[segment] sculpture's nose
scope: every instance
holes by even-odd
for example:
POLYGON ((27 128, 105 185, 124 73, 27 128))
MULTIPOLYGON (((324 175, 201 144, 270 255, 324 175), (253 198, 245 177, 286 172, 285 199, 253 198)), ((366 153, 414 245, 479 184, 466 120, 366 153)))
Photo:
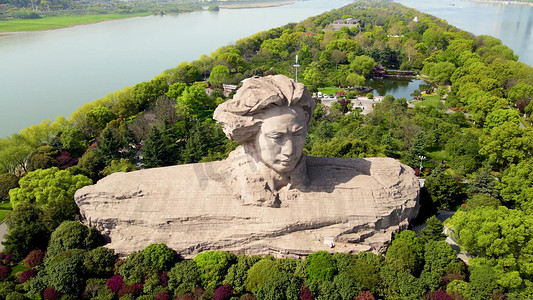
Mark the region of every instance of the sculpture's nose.
POLYGON ((291 139, 287 139, 285 143, 283 145, 282 150, 282 154, 287 157, 291 157, 294 153, 294 144, 292 140, 291 139))

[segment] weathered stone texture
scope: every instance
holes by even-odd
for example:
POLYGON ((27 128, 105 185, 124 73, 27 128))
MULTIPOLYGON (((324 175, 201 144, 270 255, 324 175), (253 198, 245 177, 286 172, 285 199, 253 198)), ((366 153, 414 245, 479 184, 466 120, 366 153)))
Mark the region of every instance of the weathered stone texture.
POLYGON ((82 217, 87 224, 95 227, 108 238, 110 247, 123 254, 142 249, 151 243, 165 243, 187 258, 205 250, 222 249, 253 254, 272 254, 278 256, 300 256, 319 250, 329 249, 323 242, 325 238, 332 237, 337 244, 333 251, 354 251, 367 250, 374 246, 378 251, 389 242, 393 232, 406 228, 410 219, 416 216, 418 209, 419 184, 412 169, 390 158, 349 159, 305 157, 308 180, 305 185, 296 188, 288 185, 272 195, 277 201, 277 207, 247 205, 246 199, 264 193, 265 181, 259 175, 253 183, 241 184, 245 174, 254 172, 245 161, 242 149, 238 149, 225 161, 142 170, 129 173, 115 173, 101 180, 97 184, 80 189, 75 195, 82 217))

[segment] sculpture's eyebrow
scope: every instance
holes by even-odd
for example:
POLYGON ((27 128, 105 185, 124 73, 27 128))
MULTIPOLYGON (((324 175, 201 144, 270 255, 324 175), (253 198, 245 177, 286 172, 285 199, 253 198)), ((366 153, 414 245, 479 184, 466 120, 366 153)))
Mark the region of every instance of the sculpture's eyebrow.
POLYGON ((299 132, 303 130, 305 130, 305 126, 301 126, 299 127, 293 131, 294 133, 299 132))

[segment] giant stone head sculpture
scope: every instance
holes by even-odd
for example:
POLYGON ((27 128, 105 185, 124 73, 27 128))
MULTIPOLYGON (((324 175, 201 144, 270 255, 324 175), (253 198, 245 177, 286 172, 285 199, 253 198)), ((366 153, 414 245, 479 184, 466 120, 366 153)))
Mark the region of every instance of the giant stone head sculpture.
POLYGON ((215 112, 214 117, 221 125, 227 136, 244 146, 246 152, 256 160, 272 170, 280 174, 290 172, 294 169, 302 157, 303 150, 309 125, 313 114, 315 103, 305 86, 283 75, 275 75, 259 78, 252 78, 246 81, 233 98, 220 105, 215 112))

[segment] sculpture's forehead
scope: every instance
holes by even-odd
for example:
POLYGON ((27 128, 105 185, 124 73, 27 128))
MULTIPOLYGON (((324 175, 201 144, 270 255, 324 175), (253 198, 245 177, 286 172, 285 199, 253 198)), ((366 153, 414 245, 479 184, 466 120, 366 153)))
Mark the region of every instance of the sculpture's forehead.
POLYGON ((283 106, 279 107, 274 107, 270 108, 262 115, 263 123, 261 127, 263 132, 272 131, 278 131, 282 132, 291 131, 293 132, 305 128, 307 123, 305 113, 303 109, 299 107, 292 107, 283 106))

